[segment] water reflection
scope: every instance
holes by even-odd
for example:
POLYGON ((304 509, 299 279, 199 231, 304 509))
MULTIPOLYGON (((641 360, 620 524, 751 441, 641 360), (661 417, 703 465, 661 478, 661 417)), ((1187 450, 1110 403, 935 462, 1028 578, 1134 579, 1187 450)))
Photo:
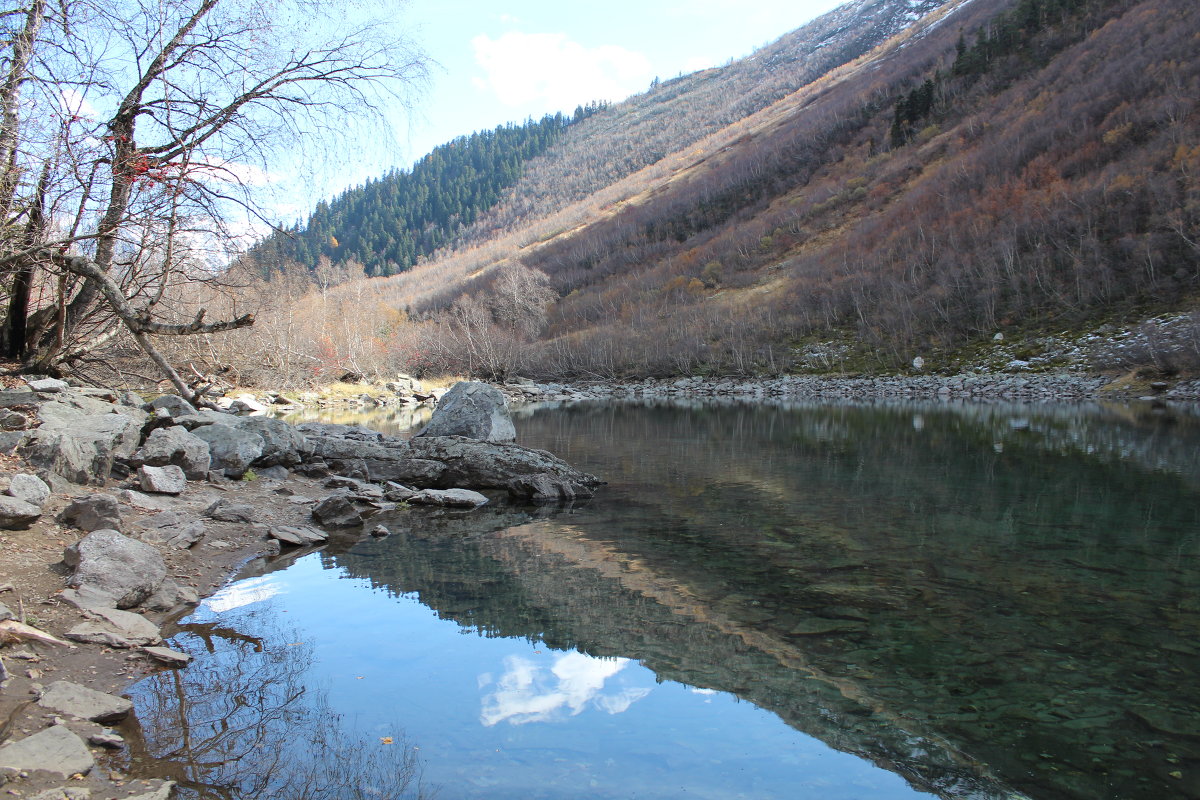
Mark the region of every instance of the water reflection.
POLYGON ((627 711, 631 705, 649 694, 650 688, 639 687, 604 693, 606 681, 622 671, 631 661, 625 658, 594 658, 575 651, 556 656, 551 667, 540 666, 530 659, 519 656, 510 656, 505 659, 505 672, 496 679, 488 672, 480 676, 480 687, 489 692, 484 696, 481 723, 488 727, 504 721, 514 725, 553 721, 568 716, 576 716, 589 707, 599 709, 609 714, 617 714, 627 711))
POLYGON ((286 627, 269 599, 275 592, 267 581, 257 580, 234 586, 212 599, 207 607, 184 624, 172 643, 196 657, 188 668, 163 671, 137 684, 132 691, 138 714, 129 738, 131 759, 136 773, 176 780, 181 797, 202 800, 227 800, 231 798, 287 798, 291 800, 357 800, 425 797, 416 749, 405 742, 401 731, 383 741, 345 727, 343 716, 330 706, 320 678, 313 679, 313 651, 296 630, 286 627))
MULTIPOLYGON (((1196 798, 1200 766, 1200 430, 1196 417, 1122 408, 950 407, 943 405, 748 407, 600 405, 534 410, 517 422, 520 442, 553 451, 611 481, 594 501, 567 509, 486 508, 475 514, 399 511, 383 522, 397 534, 384 540, 335 540, 318 558, 346 587, 346 609, 383 595, 399 606, 416 600, 472 636, 473 646, 424 643, 413 670, 461 671, 470 684, 461 713, 452 710, 456 688, 436 683, 442 714, 496 733, 572 741, 574 726, 588 726, 605 751, 588 755, 548 745, 547 757, 494 765, 484 740, 445 741, 488 765, 452 789, 453 796, 578 796, 577 771, 533 791, 518 778, 564 759, 598 780, 605 796, 630 796, 648 786, 669 797, 669 778, 632 768, 640 748, 699 775, 703 768, 679 754, 719 752, 708 726, 661 719, 659 681, 682 683, 695 704, 733 695, 769 711, 789 726, 903 777, 911 787, 951 798, 1196 798), (623 737, 596 733, 620 721, 623 737), (622 767, 601 778, 606 758, 622 767)), ((826 777, 774 733, 763 737, 761 759, 738 762, 748 796, 766 796, 820 773, 808 797, 902 796, 895 787, 869 792, 853 781, 826 777)), ((376 643, 398 639, 381 657, 395 668, 411 655, 420 625, 406 617, 402 634, 378 609, 359 634, 376 643)))

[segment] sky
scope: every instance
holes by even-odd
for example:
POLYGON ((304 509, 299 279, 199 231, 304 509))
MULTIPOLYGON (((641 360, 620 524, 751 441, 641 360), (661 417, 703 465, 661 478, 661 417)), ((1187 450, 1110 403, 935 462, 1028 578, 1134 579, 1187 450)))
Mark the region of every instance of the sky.
POLYGON ((663 79, 722 64, 745 55, 839 4, 839 0, 608 0, 602 3, 579 3, 560 0, 412 0, 401 5, 396 18, 411 39, 433 62, 429 84, 413 98, 411 110, 390 117, 396 143, 328 181, 323 194, 333 194, 394 167, 407 167, 436 146, 475 131, 560 111, 567 113, 593 100, 617 101, 647 89, 655 77, 663 79))

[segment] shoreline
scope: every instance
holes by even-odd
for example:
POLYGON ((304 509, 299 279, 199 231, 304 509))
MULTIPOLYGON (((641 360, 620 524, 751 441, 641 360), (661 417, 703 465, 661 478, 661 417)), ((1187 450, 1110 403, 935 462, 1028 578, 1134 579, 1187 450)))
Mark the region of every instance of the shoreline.
MULTIPOLYGON (((104 485, 82 486, 55 480, 41 519, 23 530, 4 530, 0 542, 0 602, 60 640, 70 627, 88 615, 63 597, 67 570, 62 563, 63 549, 85 533, 59 521, 58 516, 74 497, 118 493, 125 528, 135 531, 166 510, 204 521, 205 534, 185 549, 155 542, 166 563, 169 577, 193 593, 191 601, 168 608, 136 611, 169 638, 196 604, 225 587, 255 559, 279 555, 280 547, 266 536, 271 525, 310 526, 313 499, 328 493, 322 478, 287 471, 251 480, 234 480, 210 473, 205 480, 190 481, 180 496, 144 495, 135 489, 136 477, 105 480, 104 485), (217 519, 209 512, 218 500, 253 506, 253 518, 217 519)), ((1018 403, 1075 403, 1110 399, 1121 402, 1142 399, 1164 404, 1200 400, 1200 380, 1184 381, 1152 395, 1120 394, 1103 391, 1112 381, 1102 376, 994 376, 841 378, 796 376, 753 381, 723 378, 686 378, 568 384, 513 381, 498 387, 518 403, 608 401, 706 400, 771 404, 789 401, 873 402, 914 401, 961 404, 1018 403)), ((46 685, 61 679, 116 696, 146 676, 167 668, 141 650, 83 644, 70 649, 54 645, 22 643, 0 649, 10 674, 0 693, 0 735, 6 745, 39 729, 62 723, 84 739, 106 726, 70 719, 36 704, 46 685)), ((25 776, 0 768, 0 787, 13 796, 47 800, 57 800, 65 795, 43 794, 65 788, 88 789, 107 798, 166 799, 171 787, 158 779, 128 779, 129 758, 141 749, 138 725, 132 719, 114 727, 126 740, 122 749, 91 748, 96 764, 84 778, 65 781, 37 773, 25 776)), ((35 470, 10 451, 0 463, 6 475, 29 473, 35 470)), ((289 555, 307 553, 312 547, 285 551, 289 555)), ((39 402, 53 402, 54 395, 43 395, 39 402)))

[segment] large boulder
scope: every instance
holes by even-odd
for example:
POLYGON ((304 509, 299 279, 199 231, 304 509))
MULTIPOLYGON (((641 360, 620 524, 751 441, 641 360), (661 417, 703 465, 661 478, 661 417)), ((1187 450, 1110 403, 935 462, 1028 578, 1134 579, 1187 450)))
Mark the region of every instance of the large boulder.
POLYGON ((121 530, 123 523, 119 503, 115 497, 105 494, 84 495, 73 498, 71 502, 59 515, 59 521, 89 532, 105 529, 121 530))
POLYGON ((482 382, 458 382, 439 401, 429 423, 417 436, 428 437, 460 436, 494 443, 513 442, 517 437, 509 412, 506 397, 497 389, 482 382))
POLYGON ((116 608, 129 608, 137 605, 152 595, 159 587, 167 575, 165 562, 157 550, 150 545, 124 536, 114 530, 100 530, 90 533, 74 545, 65 549, 63 561, 74 570, 67 583, 73 588, 94 590, 112 596, 116 608))
MULTIPOLYGON (((47 470, 77 484, 90 485, 103 485, 110 476, 115 458, 130 458, 135 451, 140 437, 141 422, 137 417, 118 413, 87 415, 76 413, 66 413, 59 415, 50 414, 43 421, 42 426, 31 432, 20 452, 32 466, 47 470)), ((39 413, 52 404, 47 403, 39 413)))
POLYGON ((409 446, 414 456, 443 464, 446 468, 439 479, 438 488, 489 488, 508 489, 514 479, 537 476, 573 486, 574 497, 591 497, 594 493, 594 488, 603 482, 595 476, 578 470, 548 452, 512 444, 497 444, 454 436, 429 438, 414 438, 409 446))
POLYGON ((222 472, 229 478, 241 478, 255 460, 262 456, 266 445, 264 438, 255 431, 228 424, 210 424, 193 429, 192 434, 206 442, 209 446, 211 458, 211 468, 222 472))
POLYGON ((420 487, 431 487, 437 485, 445 469, 444 465, 436 461, 414 456, 408 441, 397 439, 381 438, 373 441, 358 437, 322 436, 310 434, 309 439, 312 444, 312 457, 321 459, 332 469, 342 475, 350 475, 366 480, 379 483, 393 481, 420 487))
POLYGON ((294 426, 281 420, 268 417, 257 416, 237 418, 236 428, 240 431, 259 436, 263 441, 263 448, 261 454, 255 461, 255 466, 268 467, 278 465, 289 467, 299 464, 311 449, 309 442, 294 426))
POLYGON ((0 529, 10 530, 23 529, 28 527, 41 516, 41 508, 19 498, 6 495, 0 495, 0 529))
POLYGON ((148 493, 157 494, 178 495, 185 491, 187 486, 187 479, 183 469, 175 465, 168 465, 163 467, 145 466, 139 467, 137 473, 141 490, 148 493))
POLYGON ((134 464, 160 467, 171 465, 180 467, 188 480, 202 480, 206 478, 210 468, 211 459, 209 443, 191 433, 185 428, 177 424, 152 431, 134 457, 134 464))
POLYGON ((6 494, 25 501, 40 508, 49 498, 51 494, 50 488, 45 482, 35 475, 20 473, 12 476, 6 494))

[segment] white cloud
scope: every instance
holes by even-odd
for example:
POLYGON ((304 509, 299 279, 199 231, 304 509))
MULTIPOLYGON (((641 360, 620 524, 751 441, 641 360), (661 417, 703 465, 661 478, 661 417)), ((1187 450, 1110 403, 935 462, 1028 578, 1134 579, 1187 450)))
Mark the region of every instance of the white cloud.
POLYGON ((96 109, 81 92, 72 88, 62 88, 60 92, 60 101, 66 113, 88 119, 95 119, 98 115, 96 109))
MULTIPOLYGON (((568 716, 576 716, 591 706, 611 714, 624 713, 632 704, 651 693, 649 688, 627 688, 605 694, 603 690, 607 680, 620 672, 631 662, 628 658, 598 659, 572 651, 556 658, 552 667, 548 669, 522 657, 512 656, 505 659, 505 672, 495 683, 495 690, 483 698, 481 723, 489 728, 505 720, 514 725, 551 721, 568 716)), ((493 684, 491 674, 480 677, 481 688, 493 684)))
POLYGON ((619 100, 643 89, 653 77, 653 67, 646 55, 615 45, 588 48, 560 33, 532 33, 508 32, 494 39, 486 35, 476 36, 472 41, 476 60, 485 72, 485 77, 473 80, 480 90, 492 91, 503 105, 518 108, 535 105, 545 111, 570 110, 575 106, 594 100, 619 100))

